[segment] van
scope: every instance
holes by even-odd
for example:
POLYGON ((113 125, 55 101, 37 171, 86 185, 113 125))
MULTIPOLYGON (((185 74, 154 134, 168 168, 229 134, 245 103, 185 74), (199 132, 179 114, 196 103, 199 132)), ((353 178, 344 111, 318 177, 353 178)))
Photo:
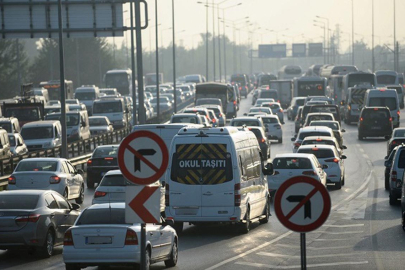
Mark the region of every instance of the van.
POLYGON ((270 197, 268 189, 266 175, 272 174, 272 164, 263 164, 266 159, 262 154, 256 136, 246 128, 239 130, 235 127, 224 127, 222 128, 182 128, 173 139, 169 151, 169 163, 166 175, 166 218, 174 218, 176 231, 181 232, 183 228, 183 222, 188 222, 192 224, 205 223, 220 223, 237 224, 244 234, 249 231, 251 222, 258 221, 262 223, 267 223, 270 215, 270 197))
POLYGON ((62 128, 59 120, 48 120, 46 121, 36 121, 28 123, 23 126, 21 130, 21 134, 26 144, 29 151, 36 151, 45 149, 49 149, 61 146, 61 132, 62 128))
POLYGON ((394 71, 390 70, 380 70, 375 72, 376 77, 377 81, 377 87, 383 87, 387 85, 395 85, 399 84, 398 77, 398 73, 394 71))
POLYGON ((403 109, 404 107, 404 88, 401 83, 397 85, 387 85, 386 88, 389 89, 393 89, 397 91, 398 99, 399 99, 400 109, 403 109))
POLYGON ((91 116, 92 114, 93 101, 100 98, 100 92, 98 87, 94 85, 82 85, 82 86, 76 89, 75 91, 74 98, 78 99, 80 102, 85 104, 88 112, 88 115, 91 116))
POLYGON ((0 118, 0 127, 4 129, 9 133, 20 133, 21 130, 18 119, 14 117, 9 117, 7 118, 0 118))
POLYGON ((6 130, 2 128, 0 128, 0 158, 1 160, 6 159, 10 159, 12 155, 10 148, 11 147, 10 144, 8 134, 6 130))
MULTIPOLYGON (((70 143, 79 140, 85 140, 90 138, 91 134, 90 135, 89 119, 87 111, 73 111, 66 113, 67 136, 67 141, 70 143)), ((58 113, 48 114, 45 118, 47 120, 60 120, 62 114, 58 113)))
POLYGON ((93 111, 92 116, 107 116, 110 121, 113 125, 114 129, 119 129, 127 127, 128 123, 128 110, 126 106, 123 98, 104 98, 99 100, 95 100, 93 104, 93 111))
POLYGON ((400 114, 398 94, 397 94, 396 90, 383 88, 378 89, 368 89, 365 94, 364 99, 364 107, 388 107, 392 118, 393 126, 395 128, 399 127, 400 121, 400 114))

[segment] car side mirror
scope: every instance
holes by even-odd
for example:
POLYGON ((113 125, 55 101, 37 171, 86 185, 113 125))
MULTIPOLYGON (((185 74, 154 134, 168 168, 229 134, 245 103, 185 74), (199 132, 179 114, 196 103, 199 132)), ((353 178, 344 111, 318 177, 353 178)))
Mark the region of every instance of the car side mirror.
POLYGON ((85 174, 83 173, 85 172, 81 169, 77 169, 77 173, 81 175, 85 174))
POLYGON ((71 203, 71 208, 69 209, 74 210, 79 210, 81 206, 79 204, 75 203, 71 203))
POLYGON ((328 165, 324 164, 323 166, 322 164, 322 169, 327 169, 328 167, 328 165))
POLYGON ((293 141, 293 143, 296 139, 295 135, 294 137, 291 137, 291 141, 293 141))
POLYGON ((347 147, 348 146, 344 145, 343 144, 342 149, 347 149, 347 147))
POLYGON ((341 129, 341 132, 346 132, 346 130, 345 129, 341 129))
POLYGON ((347 156, 346 155, 342 155, 341 158, 342 159, 347 159, 347 156))
POLYGON ((174 228, 174 219, 170 218, 171 219, 165 219, 162 223, 163 226, 172 226, 170 227, 174 228))
POLYGON ((274 171, 273 164, 271 163, 267 163, 262 170, 263 174, 266 175, 273 175, 274 171))
POLYGON ((384 162, 384 166, 387 167, 391 167, 391 162, 387 160, 385 161, 384 162))
POLYGON ((164 181, 162 181, 161 184, 162 187, 165 187, 166 186, 166 182, 164 181))

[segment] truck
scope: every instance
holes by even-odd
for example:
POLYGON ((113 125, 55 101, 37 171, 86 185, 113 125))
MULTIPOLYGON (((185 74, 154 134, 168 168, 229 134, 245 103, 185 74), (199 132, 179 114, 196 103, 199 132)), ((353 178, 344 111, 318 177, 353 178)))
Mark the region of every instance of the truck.
POLYGON ((276 89, 278 92, 279 102, 283 108, 287 108, 291 102, 292 98, 291 80, 270 80, 269 83, 269 89, 276 89))
POLYGON ((293 82, 292 83, 293 96, 291 97, 297 97, 318 96, 325 96, 326 92, 327 82, 326 78, 318 77, 300 77, 298 78, 294 78, 293 82))
MULTIPOLYGON (((155 85, 157 84, 156 79, 156 73, 149 73, 145 75, 145 86, 151 85, 155 85)), ((163 73, 160 73, 158 74, 159 78, 159 84, 162 84, 163 82, 163 73)))
MULTIPOLYGON (((40 82, 39 87, 42 87, 48 90, 49 100, 61 100, 60 84, 60 80, 52 80, 48 81, 40 82)), ((65 98, 68 99, 72 99, 73 97, 74 90, 73 86, 73 82, 70 80, 65 80, 65 98)))
POLYGON ((222 103, 223 110, 226 114, 226 117, 229 118, 236 117, 237 112, 236 107, 236 100, 234 96, 234 90, 231 84, 215 83, 201 83, 196 85, 196 90, 195 101, 200 98, 217 98, 221 99, 222 103))
POLYGON ((350 124, 352 122, 357 122, 359 118, 360 112, 363 106, 364 101, 364 97, 367 90, 373 87, 370 83, 362 83, 346 89, 342 90, 342 99, 340 103, 340 113, 343 119, 346 124, 350 124))

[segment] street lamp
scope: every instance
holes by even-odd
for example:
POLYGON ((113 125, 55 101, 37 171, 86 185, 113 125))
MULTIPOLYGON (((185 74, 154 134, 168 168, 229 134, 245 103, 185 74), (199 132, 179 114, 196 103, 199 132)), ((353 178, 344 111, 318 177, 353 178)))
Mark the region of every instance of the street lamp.
MULTIPOLYGON (((324 29, 323 43, 324 55, 324 64, 326 64, 326 48, 325 48, 326 46, 325 45, 326 31, 325 23, 324 22, 318 22, 321 23, 325 24, 323 26, 316 24, 314 24, 314 26, 319 27, 324 29)), ((315 19, 314 21, 316 21, 315 19)))
POLYGON ((289 28, 284 28, 286 29, 279 30, 275 31, 277 30, 269 29, 264 29, 267 30, 270 32, 275 32, 276 34, 276 42, 278 45, 278 33, 281 32, 289 30, 289 28))
POLYGON ((330 61, 329 57, 330 51, 329 52, 330 48, 330 39, 329 24, 329 19, 325 17, 317 16, 316 17, 318 18, 326 21, 327 23, 328 36, 327 43, 328 50, 327 59, 328 64, 330 61))

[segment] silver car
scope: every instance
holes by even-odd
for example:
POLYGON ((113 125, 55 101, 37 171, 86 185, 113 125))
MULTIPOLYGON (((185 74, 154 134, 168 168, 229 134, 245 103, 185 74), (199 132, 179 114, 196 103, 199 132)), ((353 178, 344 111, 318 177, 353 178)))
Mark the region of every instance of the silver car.
POLYGON ((90 132, 92 136, 94 135, 98 135, 106 133, 110 133, 114 131, 113 124, 109 121, 108 117, 104 116, 90 116, 89 119, 90 132))
POLYGON ((20 161, 14 171, 8 179, 8 189, 11 190, 34 189, 43 190, 53 190, 64 196, 68 200, 73 199, 80 204, 84 202, 84 183, 82 175, 83 173, 82 169, 76 170, 74 167, 69 161, 63 158, 28 158, 20 161))
MULTIPOLYGON (((64 239, 63 254, 63 259, 67 269, 81 269, 82 267, 93 266, 124 265, 139 266, 141 255, 140 249, 141 227, 139 223, 131 224, 126 223, 125 218, 125 203, 112 203, 110 204, 102 204, 92 205, 83 211, 73 226, 66 231, 64 239)), ((160 224, 146 224, 146 270, 152 263, 163 261, 167 267, 172 267, 177 264, 178 254, 178 238, 176 232, 171 226, 167 226, 169 222, 164 222, 160 224)))
POLYGON ((57 192, 49 190, 18 190, 14 191, 0 192, 0 210, 1 214, 0 221, 0 249, 16 250, 23 248, 29 248, 37 251, 38 255, 45 257, 49 257, 53 255, 54 247, 63 243, 63 239, 66 229, 73 225, 79 214, 77 210, 81 207, 76 204, 71 204, 57 192))
POLYGON ((8 133, 9 140, 10 144, 10 150, 12 154, 13 157, 20 156, 24 155, 28 153, 28 149, 22 137, 19 133, 8 133))

